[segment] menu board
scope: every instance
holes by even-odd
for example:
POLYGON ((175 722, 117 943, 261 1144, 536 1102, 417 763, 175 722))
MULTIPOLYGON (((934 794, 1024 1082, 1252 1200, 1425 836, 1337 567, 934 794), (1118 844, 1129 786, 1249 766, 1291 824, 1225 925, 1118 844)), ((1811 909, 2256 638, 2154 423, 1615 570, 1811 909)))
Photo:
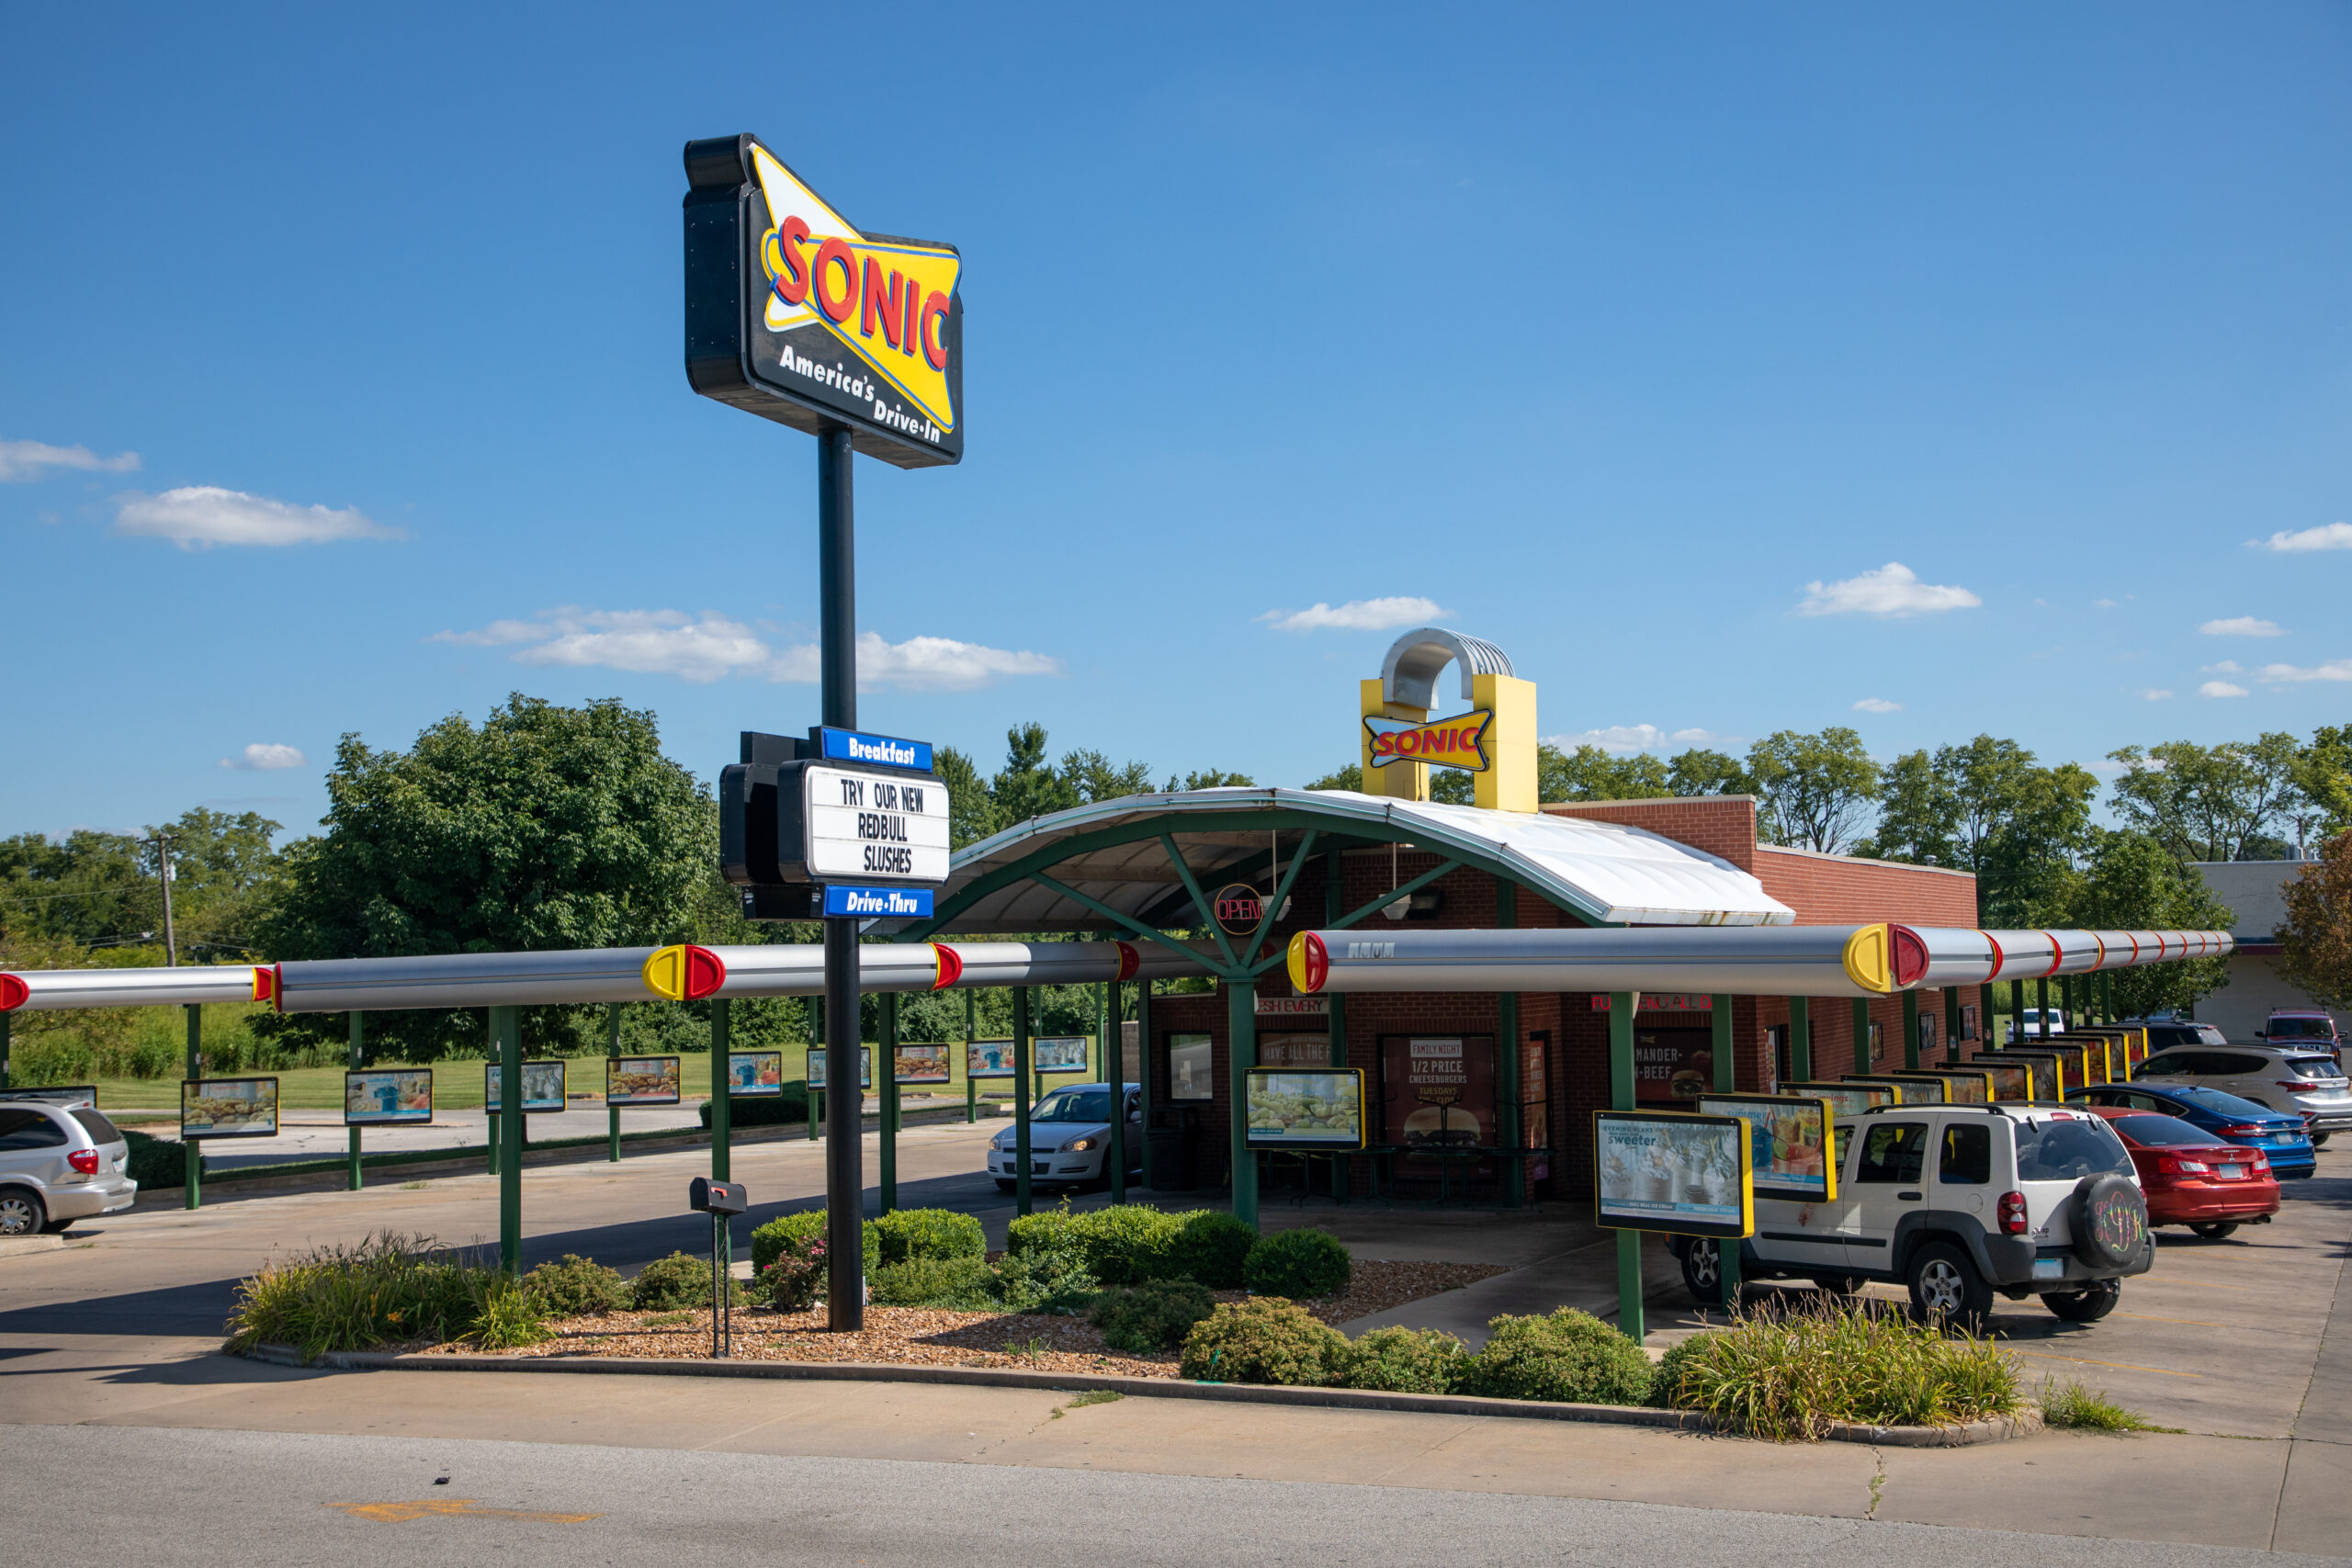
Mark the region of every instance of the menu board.
POLYGON ((1928 1077, 1856 1075, 1847 1075, 1841 1081, 1873 1085, 1894 1089, 1902 1094, 1901 1103, 1940 1103, 1945 1099, 1942 1080, 1928 1077))
POLYGON ((182 1083, 181 1135, 184 1140, 242 1136, 272 1137, 278 1134, 278 1078, 272 1077, 232 1079, 188 1080, 182 1083))
MULTIPOLYGON (((567 1064, 561 1060, 528 1061, 522 1064, 522 1110, 526 1113, 561 1112, 567 1108, 567 1064)), ((502 1089, 503 1064, 485 1064, 485 1108, 493 1114, 503 1111, 502 1089)))
POLYGON ((1595 1112, 1596 1222, 1600 1226, 1732 1239, 1754 1232, 1750 1124, 1741 1118, 1681 1112, 1600 1111, 1595 1112))
POLYGON ((1247 1148, 1253 1149, 1355 1150, 1366 1145, 1362 1070, 1325 1068, 1253 1068, 1246 1076, 1247 1148))
POLYGON ((1009 1039, 974 1040, 966 1044, 967 1077, 973 1080, 1009 1079, 1015 1077, 1012 1042, 1009 1039))
POLYGON ((944 1043, 901 1044, 894 1046, 894 1082, 900 1085, 944 1085, 952 1081, 950 1046, 944 1043))
MULTIPOLYGON (((823 1089, 826 1086, 826 1065, 829 1053, 827 1047, 810 1047, 807 1053, 807 1084, 811 1090, 823 1089)), ((861 1045, 859 1053, 860 1068, 859 1086, 862 1089, 872 1086, 872 1047, 861 1045)))
POLYGON ((1980 1058, 1970 1066, 1982 1069, 1991 1081, 1993 1100, 1996 1101, 2025 1101, 2034 1099, 2032 1066, 2027 1063, 1985 1063, 1980 1058))
POLYGON ((2067 1089, 2075 1086, 2060 1055, 2052 1052, 2005 1049, 1973 1054, 1967 1063, 1971 1067, 1990 1070, 2005 1066, 2022 1067, 2030 1073, 2031 1083, 2027 1098, 2045 1101, 2064 1100, 2067 1089))
POLYGON ((346 1071, 345 1117, 346 1126, 429 1122, 433 1115, 433 1069, 427 1067, 346 1071))
POLYGON ((1084 1073, 1090 1066, 1091 1038, 1085 1036, 1039 1037, 1033 1042, 1033 1069, 1038 1073, 1084 1073))
POLYGON ((781 1096, 783 1081, 783 1053, 779 1051, 752 1051, 749 1052, 729 1052, 728 1059, 728 1088, 730 1098, 781 1096))
MULTIPOLYGON (((1946 1086, 1945 1097, 1948 1103, 1987 1104, 1993 1097, 1990 1074, 1972 1068, 1968 1070, 1924 1072, 1918 1075, 1940 1079, 1946 1086)), ((1914 1075, 1905 1074, 1897 1077, 1908 1077, 1914 1075)))
POLYGON ((607 1105, 667 1105, 680 1103, 681 1057, 674 1055, 658 1056, 628 1056, 607 1058, 607 1105))
POLYGON ((1877 1105, 1902 1103, 1902 1090, 1891 1084, 1853 1081, 1846 1082, 1785 1082, 1779 1087, 1781 1093, 1819 1099, 1828 1102, 1836 1117, 1851 1117, 1877 1105))
POLYGON ((1837 1197, 1837 1157, 1834 1150, 1833 1107, 1826 1098, 1708 1093, 1701 1097, 1697 1108, 1703 1114, 1736 1116, 1749 1126, 1752 1190, 1755 1197, 1812 1201, 1828 1201, 1837 1197))

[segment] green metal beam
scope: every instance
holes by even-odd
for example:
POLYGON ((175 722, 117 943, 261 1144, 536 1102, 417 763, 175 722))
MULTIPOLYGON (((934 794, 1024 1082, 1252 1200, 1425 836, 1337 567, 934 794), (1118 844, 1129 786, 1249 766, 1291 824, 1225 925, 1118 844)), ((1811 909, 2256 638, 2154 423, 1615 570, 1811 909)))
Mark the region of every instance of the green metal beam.
POLYGON ((1356 909, 1336 923, 1332 929, 1351 929, 1363 919, 1401 897, 1406 897, 1460 867, 1463 863, 1457 859, 1446 859, 1426 873, 1397 886, 1356 909))
MULTIPOLYGON (((1317 835, 1310 829, 1304 835, 1289 868, 1279 880, 1272 897, 1261 904, 1261 919, 1253 930, 1245 951, 1248 962, 1255 963, 1258 950, 1311 853, 1317 835)), ((1252 976, 1264 971, 1262 965, 1247 971, 1252 976)))
POLYGON ((1158 836, 1167 856, 1191 897, 1201 918, 1215 940, 1229 969, 1238 971, 1239 965, 1230 943, 1216 918, 1212 908, 1170 833, 1162 832, 1158 836))
MULTIPOLYGON (((1154 942, 1189 960, 1206 962, 1204 955, 1155 928, 1135 920, 1042 871, 1032 874, 1031 880, 1102 914, 1118 922, 1120 928, 1127 930, 1143 939, 1154 942)), ((1223 976, 1228 972, 1211 964, 1211 968, 1223 976)))

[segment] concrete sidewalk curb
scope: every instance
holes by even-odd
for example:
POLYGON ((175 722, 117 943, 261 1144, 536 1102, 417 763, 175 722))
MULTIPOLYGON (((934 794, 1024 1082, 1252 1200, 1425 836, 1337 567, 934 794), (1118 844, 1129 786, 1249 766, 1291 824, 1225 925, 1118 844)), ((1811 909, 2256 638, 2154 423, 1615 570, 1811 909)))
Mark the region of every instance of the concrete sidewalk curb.
MULTIPOLYGON (((980 1368, 849 1362, 724 1361, 608 1357, 527 1357, 325 1352, 307 1365, 338 1371, 504 1371, 738 1378, 840 1382, 888 1382, 1075 1392, 1102 1390, 1138 1397, 1609 1424, 1726 1435, 1712 1418, 1699 1413, 1636 1407, 1295 1386, 1213 1383, 1170 1379, 980 1368)), ((1871 1427, 1835 1422, 1824 1440, 1905 1448, 1955 1448, 2030 1436, 2043 1429, 2038 1408, 2022 1415, 1952 1427, 1871 1427)), ((306 1365, 291 1347, 263 1344, 245 1353, 252 1359, 288 1368, 306 1365)))

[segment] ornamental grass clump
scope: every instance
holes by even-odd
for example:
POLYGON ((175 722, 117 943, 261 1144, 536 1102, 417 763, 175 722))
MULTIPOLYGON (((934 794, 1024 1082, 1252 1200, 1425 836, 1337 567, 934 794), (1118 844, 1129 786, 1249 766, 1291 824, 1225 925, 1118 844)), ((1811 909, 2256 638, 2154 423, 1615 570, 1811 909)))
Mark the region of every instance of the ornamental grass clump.
POLYGON ((1613 1326, 1578 1310, 1564 1308, 1546 1315, 1500 1316, 1489 1320, 1489 1340, 1472 1360, 1456 1386, 1460 1393, 1510 1399, 1636 1405, 1647 1401, 1653 1383, 1652 1365, 1640 1345, 1613 1326))
POLYGON ((1661 1393, 1661 1404, 1705 1413, 1732 1430, 1777 1441, 1817 1441, 1838 1421, 1861 1425, 1949 1426, 2017 1413, 2024 1405, 2015 1360, 1989 1341, 1939 1325, 1921 1323, 1888 1303, 1807 1300, 1792 1306, 1770 1303, 1735 1318, 1730 1327, 1687 1340, 1660 1373, 1673 1381, 1661 1393))
POLYGON ((266 1343, 295 1348, 306 1363, 326 1352, 469 1338, 491 1350, 512 1348, 547 1338, 543 1310, 519 1280, 438 1245, 432 1237, 385 1231, 356 1244, 320 1247, 267 1267, 239 1283, 224 1349, 240 1354, 266 1343))
POLYGON ((1347 1247, 1335 1237, 1317 1229, 1300 1228, 1260 1238, 1245 1256, 1244 1276, 1246 1288, 1254 1294, 1281 1296, 1293 1299, 1327 1297, 1343 1292, 1352 1279, 1352 1258, 1347 1247))
POLYGON ((1184 1341, 1180 1371, 1189 1380, 1229 1382, 1298 1385, 1327 1385, 1350 1353, 1346 1338, 1295 1303, 1279 1297, 1254 1297, 1237 1303, 1219 1304, 1209 1317, 1195 1325, 1184 1341))

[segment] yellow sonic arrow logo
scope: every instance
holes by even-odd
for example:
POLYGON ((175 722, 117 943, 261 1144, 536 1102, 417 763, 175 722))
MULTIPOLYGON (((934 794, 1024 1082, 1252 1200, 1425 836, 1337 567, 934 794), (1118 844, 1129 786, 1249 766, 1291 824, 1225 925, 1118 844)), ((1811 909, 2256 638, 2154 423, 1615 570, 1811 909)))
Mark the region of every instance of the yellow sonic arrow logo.
POLYGON ((1485 735, 1493 719, 1492 710, 1477 710, 1444 719, 1419 724, 1369 716, 1363 720, 1371 736, 1372 766, 1378 768, 1400 762, 1425 762, 1476 772, 1486 770, 1490 763, 1484 747, 1485 735))
POLYGON ((949 352, 944 332, 961 264, 954 250, 900 241, 869 241, 805 186, 764 149, 754 144, 752 155, 773 224, 762 240, 763 268, 767 281, 764 323, 774 333, 815 323, 823 326, 945 432, 956 428, 948 383, 949 352))

